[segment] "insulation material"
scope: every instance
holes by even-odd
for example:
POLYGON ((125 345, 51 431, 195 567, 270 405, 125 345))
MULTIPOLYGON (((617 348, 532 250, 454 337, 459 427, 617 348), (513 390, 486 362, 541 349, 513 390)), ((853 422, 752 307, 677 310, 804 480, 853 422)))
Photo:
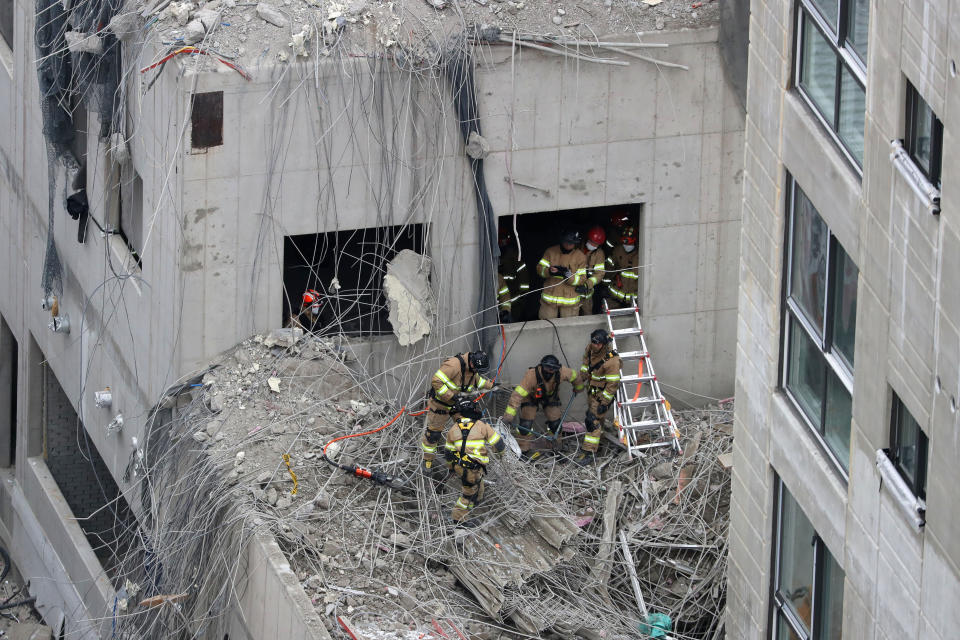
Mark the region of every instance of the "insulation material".
POLYGON ((431 262, 429 258, 410 250, 402 250, 388 265, 383 288, 389 304, 389 320, 401 346, 406 346, 414 344, 430 333, 436 313, 436 302, 430 283, 431 262))

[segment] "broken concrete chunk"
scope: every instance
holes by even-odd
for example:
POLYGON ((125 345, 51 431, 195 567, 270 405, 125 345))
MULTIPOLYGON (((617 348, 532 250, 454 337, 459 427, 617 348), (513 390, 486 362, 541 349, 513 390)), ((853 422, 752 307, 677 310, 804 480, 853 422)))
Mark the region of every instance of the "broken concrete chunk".
POLYGON ((197 431, 192 436, 195 441, 199 443, 206 442, 209 438, 206 432, 202 431, 197 431))
POLYGON ((201 22, 205 30, 210 31, 221 22, 221 16, 220 12, 205 8, 195 12, 193 19, 201 22))
POLYGON ((276 377, 271 377, 267 380, 270 390, 275 393, 280 393, 280 379, 276 377))
POLYGON ((441 10, 446 8, 447 4, 447 0, 425 0, 430 6, 436 9, 441 10))
POLYGON ((212 420, 207 423, 206 428, 206 432, 208 436, 213 437, 217 436, 220 432, 223 426, 223 422, 220 420, 212 420))
POLYGON ((266 499, 268 503, 272 506, 277 504, 279 496, 278 491, 272 487, 266 490, 266 499))
POLYGON ((332 502, 332 497, 326 492, 321 489, 313 499, 313 504, 320 508, 325 509, 330 509, 332 502))
POLYGON ((436 311, 436 303, 429 279, 432 264, 429 258, 404 248, 388 265, 383 287, 389 306, 389 320, 401 346, 407 346, 417 342, 430 333, 432 324, 436 311))
POLYGON ((136 12, 119 13, 112 17, 106 28, 122 41, 128 40, 138 33, 139 29, 138 17, 136 12))
POLYGON ((351 409, 360 417, 364 417, 370 413, 371 409, 370 405, 366 403, 354 400, 350 400, 351 409))
POLYGON ((185 44, 194 44, 201 41, 207 33, 202 23, 198 20, 191 20, 186 26, 184 31, 183 40, 185 44))
POLYGON ((466 152, 472 159, 482 159, 488 157, 490 150, 490 146, 486 139, 475 131, 471 131, 466 146, 466 152))
POLYGON ((307 48, 312 34, 312 28, 308 25, 303 25, 302 30, 298 33, 293 35, 289 45, 293 50, 295 56, 302 57, 306 57, 310 54, 307 48))
POLYGON ((242 465, 245 459, 245 451, 240 451, 235 455, 234 466, 238 467, 242 465))
POLYGON ((661 480, 673 477, 674 473, 673 468, 673 464, 670 462, 664 462, 657 465, 650 470, 651 475, 656 479, 661 480))
POLYGON ((272 5, 263 2, 259 2, 256 8, 257 13, 260 18, 269 23, 279 27, 285 27, 289 26, 289 19, 280 11, 272 5))
POLYGON ((72 53, 80 53, 103 54, 103 44, 99 37, 94 33, 90 34, 72 31, 68 31, 64 34, 68 49, 72 53))
POLYGON ((285 509, 290 507, 292 503, 292 498, 285 496, 278 499, 275 506, 279 509, 285 509))
POLYGON ((390 535, 389 539, 391 543, 400 548, 407 548, 411 546, 410 539, 408 535, 401 533, 394 533, 390 535))
POLYGON ((285 348, 294 347, 303 336, 303 330, 299 328, 285 328, 272 331, 263 341, 264 346, 270 348, 275 346, 285 348))
POLYGON ((173 19, 180 26, 186 25, 190 19, 190 13, 194 10, 195 6, 190 2, 172 2, 161 14, 161 19, 168 17, 173 19))

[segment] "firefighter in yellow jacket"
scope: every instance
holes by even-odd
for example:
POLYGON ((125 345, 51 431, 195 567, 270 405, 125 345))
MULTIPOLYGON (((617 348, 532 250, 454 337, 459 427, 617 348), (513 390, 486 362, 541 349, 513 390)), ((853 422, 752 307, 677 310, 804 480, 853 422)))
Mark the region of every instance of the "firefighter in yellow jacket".
POLYGON ((613 250, 611 257, 613 265, 612 283, 610 287, 611 301, 610 307, 612 308, 632 306, 638 294, 639 274, 639 256, 636 250, 637 244, 637 234, 634 227, 624 227, 621 237, 621 244, 613 250))
POLYGON ((423 470, 428 473, 433 473, 436 469, 434 463, 437 447, 443 440, 443 430, 449 417, 456 418, 457 414, 455 408, 466 396, 494 386, 494 382, 483 377, 489 368, 489 358, 484 351, 475 351, 457 355, 445 360, 433 376, 428 394, 428 411, 425 421, 425 431, 421 441, 421 447, 423 454, 423 470))
POLYGON ((597 285, 605 279, 606 255, 603 247, 606 240, 606 234, 602 226, 593 226, 588 232, 585 244, 581 250, 584 254, 587 261, 587 278, 584 284, 588 291, 581 296, 581 310, 584 315, 592 315, 594 311, 594 291, 597 285))
POLYGON ((571 317, 579 314, 580 296, 588 291, 585 285, 587 268, 586 256, 579 250, 580 236, 579 231, 573 230, 563 233, 561 244, 549 247, 538 264, 538 272, 544 279, 539 315, 539 319, 550 319, 558 317, 571 317))
POLYGON ((512 308, 513 300, 509 286, 505 278, 502 274, 498 273, 498 290, 497 294, 499 322, 505 324, 512 322, 512 316, 511 312, 512 308))
POLYGON ((532 427, 538 408, 543 410, 546 420, 546 437, 555 438, 559 431, 562 414, 559 393, 560 382, 567 381, 573 385, 575 394, 584 388, 578 380, 577 372, 567 367, 563 367, 558 359, 552 354, 543 357, 537 366, 529 368, 519 384, 514 389, 502 419, 506 424, 512 424, 519 412, 519 423, 516 429, 516 439, 524 458, 532 461, 541 457, 542 452, 538 451, 530 452, 534 433, 532 427))
POLYGON ((614 401, 621 377, 620 368, 621 361, 619 355, 609 347, 610 335, 604 329, 597 329, 591 333, 590 342, 585 351, 580 372, 580 382, 588 384, 588 406, 584 422, 587 430, 580 453, 573 462, 582 466, 595 462, 595 458, 603 431, 605 416, 614 401))
POLYGON ((462 489, 461 495, 457 500, 451 514, 453 520, 457 525, 471 526, 475 524, 467 520, 468 513, 482 501, 484 492, 483 477, 490 459, 490 449, 499 455, 505 450, 505 444, 500 435, 488 424, 480 420, 480 413, 473 401, 463 400, 454 406, 459 418, 447 432, 444 445, 444 455, 448 466, 461 481, 462 489))

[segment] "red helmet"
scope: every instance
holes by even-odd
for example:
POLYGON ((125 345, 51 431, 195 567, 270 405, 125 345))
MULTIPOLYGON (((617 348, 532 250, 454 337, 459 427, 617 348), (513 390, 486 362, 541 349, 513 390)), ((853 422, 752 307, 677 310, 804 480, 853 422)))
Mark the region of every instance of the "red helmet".
POLYGON ((596 246, 600 246, 603 245, 606 239, 606 234, 604 230, 601 226, 595 226, 590 228, 587 234, 587 242, 596 246))
POLYGON ((637 240, 637 236, 635 228, 631 226, 627 226, 623 228, 621 235, 621 240, 622 244, 636 245, 637 240))
POLYGON ((321 294, 315 290, 309 289, 303 293, 302 298, 302 307, 305 308, 315 304, 319 305, 321 302, 321 294))
POLYGON ((630 221, 630 217, 628 213, 619 212, 611 215, 610 219, 610 223, 613 228, 617 229, 621 229, 625 227, 630 221))
POLYGON ((498 229, 498 242, 499 246, 503 247, 513 242, 514 238, 512 231, 509 227, 505 225, 501 225, 498 229))

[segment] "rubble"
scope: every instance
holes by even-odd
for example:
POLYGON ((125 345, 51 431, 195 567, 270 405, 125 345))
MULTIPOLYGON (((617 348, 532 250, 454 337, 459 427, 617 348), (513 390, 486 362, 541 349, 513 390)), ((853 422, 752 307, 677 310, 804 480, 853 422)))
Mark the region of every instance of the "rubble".
MULTIPOLYGON (((617 639, 636 638, 641 624, 651 628, 667 618, 679 637, 711 640, 720 628, 725 589, 726 531, 731 476, 718 461, 731 450, 732 405, 674 413, 686 445, 684 457, 673 457, 664 449, 632 462, 611 443, 595 467, 581 468, 566 462, 576 452, 577 433, 564 436, 560 455, 532 465, 508 455, 489 464, 485 499, 474 511, 477 529, 454 529, 447 518, 461 487, 455 479, 428 481, 418 472, 421 422, 414 402, 402 416, 393 402, 364 394, 360 382, 367 378, 333 339, 277 333, 245 341, 210 370, 170 427, 164 427, 170 454, 153 453, 153 486, 178 485, 162 477, 191 478, 190 503, 157 497, 170 511, 167 525, 150 536, 167 542, 157 553, 191 558, 174 532, 214 526, 209 514, 220 513, 239 530, 217 528, 215 536, 228 536, 224 556, 256 530, 275 536, 330 634, 341 633, 343 616, 358 637, 412 638, 441 629, 453 639, 458 628, 466 637, 507 639, 550 636, 617 639), (390 490, 332 466, 323 455, 349 466, 358 465, 395 477, 399 488, 390 490), (645 616, 638 610, 638 592, 650 612, 645 616), (220 397, 223 409, 214 415, 212 397, 220 397), (272 390, 269 378, 280 379, 279 391, 272 390)), ((172 591, 198 582, 201 594, 225 579, 207 566, 200 578, 184 570, 181 582, 169 575, 172 591)), ((190 600, 184 604, 186 620, 197 614, 190 600)))
POLYGON ((428 257, 404 248, 388 264, 383 286, 384 293, 387 298, 389 306, 389 320, 400 345, 405 346, 414 344, 430 333, 436 314, 436 299, 429 280, 432 262, 428 257))

